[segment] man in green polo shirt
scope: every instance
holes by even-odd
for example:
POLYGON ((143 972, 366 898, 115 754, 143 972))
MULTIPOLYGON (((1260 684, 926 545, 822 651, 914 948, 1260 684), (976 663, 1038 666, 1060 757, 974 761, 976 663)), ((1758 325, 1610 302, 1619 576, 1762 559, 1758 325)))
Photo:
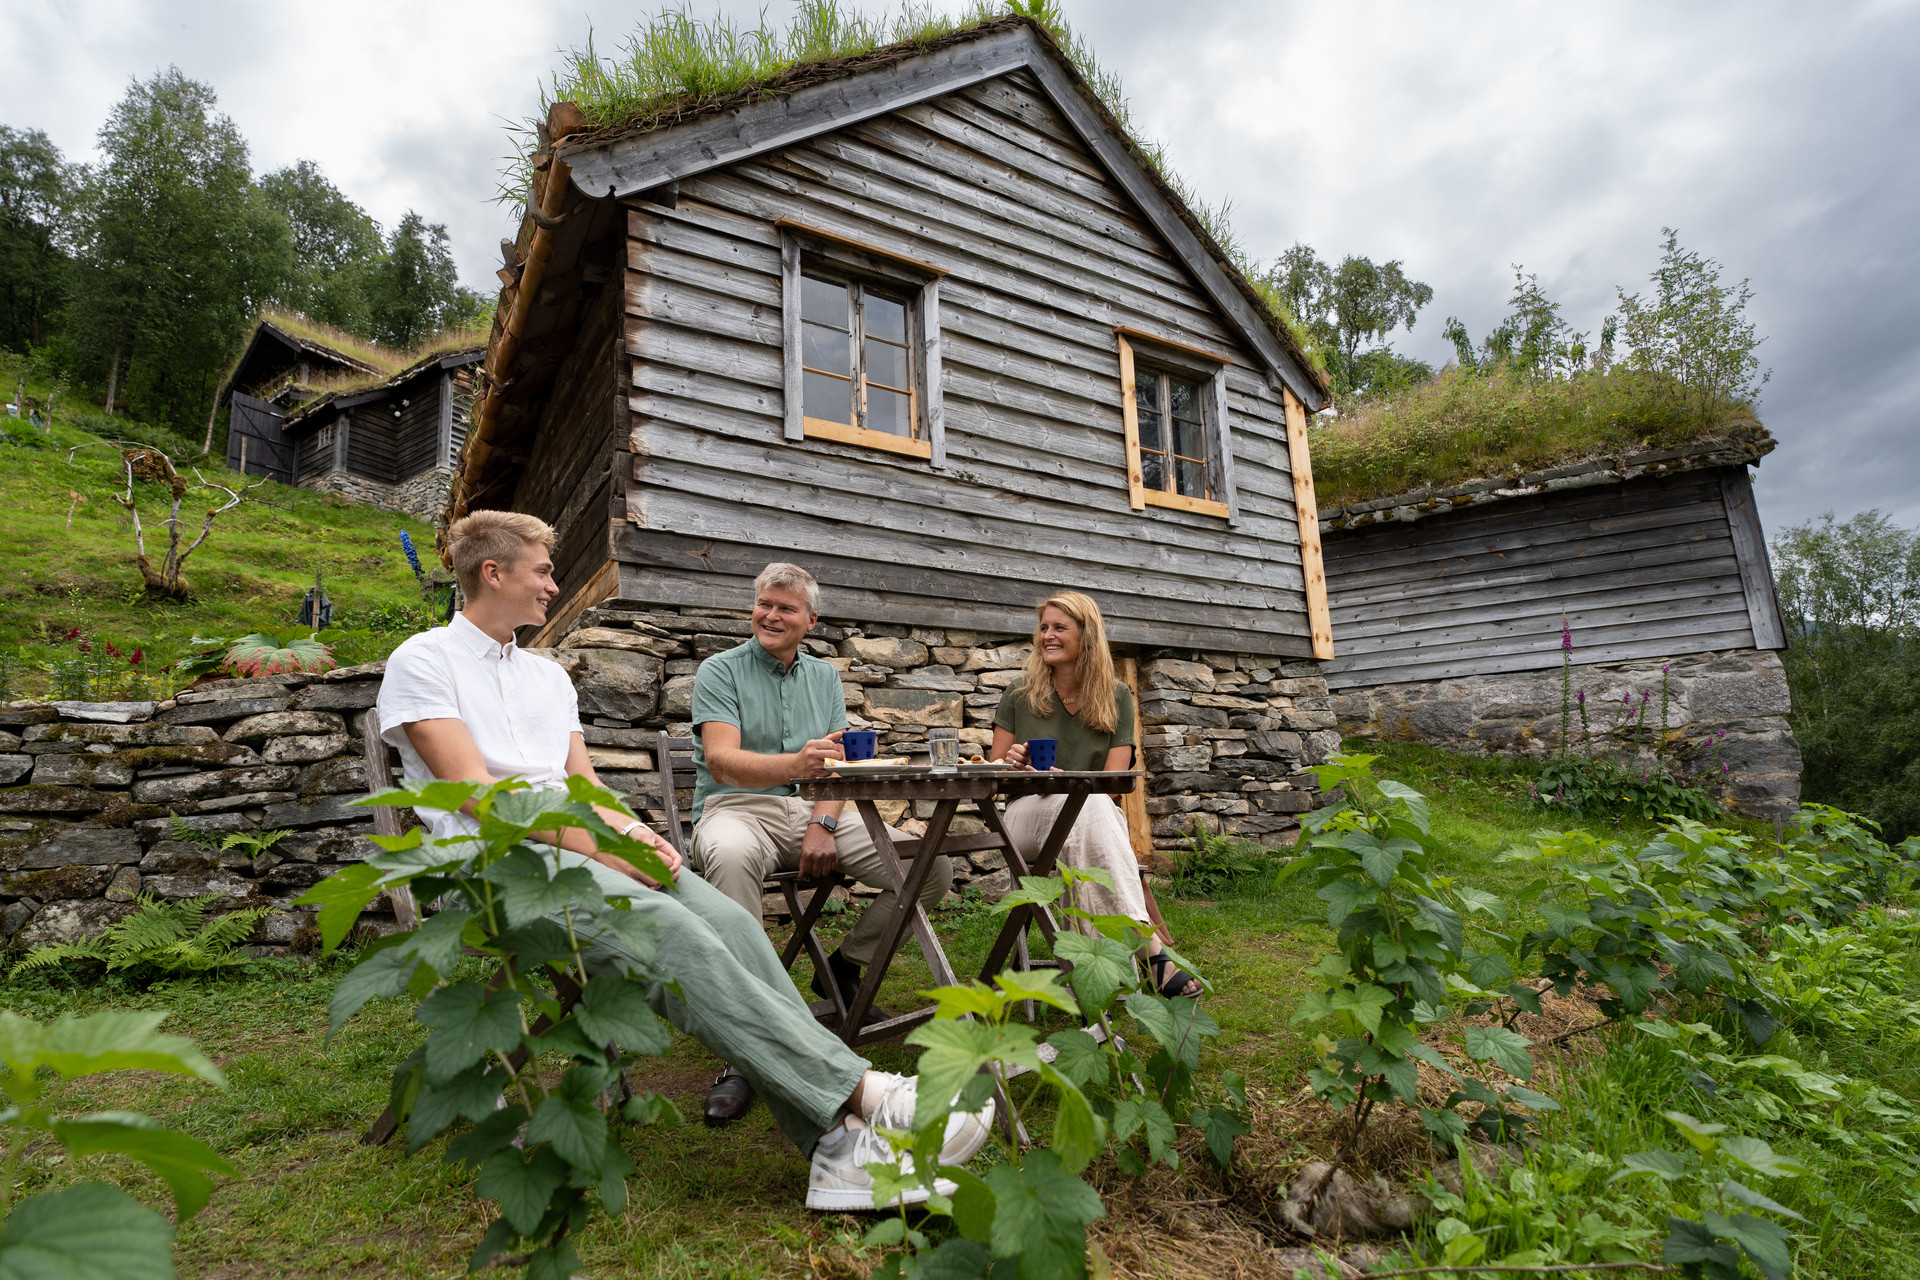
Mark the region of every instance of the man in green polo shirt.
MULTIPOLYGON (((841 824, 843 801, 808 802, 798 797, 792 779, 826 775, 825 760, 845 758, 838 739, 848 726, 840 674, 832 665, 801 651, 804 637, 818 621, 818 587, 812 575, 795 564, 774 563, 756 578, 750 640, 706 659, 698 669, 692 702, 697 774, 690 862, 703 879, 755 915, 760 914, 765 876, 777 870, 820 876, 836 869, 884 891, 864 912, 828 961, 845 999, 851 1000, 896 899, 878 852, 857 813, 841 824)), ((716 1082, 707 1105, 707 1122, 720 1125, 742 1116, 752 1100, 745 1080, 728 1068, 716 1082)), ((952 886, 952 862, 943 855, 930 870, 919 901, 931 910, 952 886)), ((814 990, 825 997, 825 975, 815 974, 814 990)))

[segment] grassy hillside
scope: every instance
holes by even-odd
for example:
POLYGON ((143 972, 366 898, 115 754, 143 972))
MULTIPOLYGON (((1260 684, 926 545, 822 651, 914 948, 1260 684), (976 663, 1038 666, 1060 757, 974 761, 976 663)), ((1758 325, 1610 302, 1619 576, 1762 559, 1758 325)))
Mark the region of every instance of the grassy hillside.
MULTIPOLYGON (((95 407, 61 399, 55 402, 53 427, 44 435, 20 419, 0 419, 0 525, 5 531, 5 555, 0 557, 0 654, 6 654, 7 696, 36 696, 53 692, 52 664, 76 656, 78 642, 63 639, 76 628, 101 653, 108 642, 127 655, 142 650, 148 680, 164 686, 162 667, 188 652, 193 637, 225 637, 291 625, 318 569, 336 608, 336 623, 384 622, 385 631, 344 640, 337 655, 346 663, 382 656, 410 631, 400 615, 426 608, 398 540, 404 529, 425 549, 432 546, 432 530, 420 521, 270 482, 250 491, 242 506, 219 517, 209 538, 185 564, 192 591, 186 602, 149 599, 135 564, 132 520, 115 496, 125 494, 120 454, 101 439, 135 439, 167 449, 190 478, 188 446, 152 428, 101 414, 95 407)), ((159 482, 135 482, 134 491, 151 559, 165 554, 168 493, 159 482)), ((216 489, 193 489, 181 506, 183 546, 197 537, 208 508, 226 501, 216 489)), ((0 384, 11 401, 22 366, 17 358, 0 357, 0 384)), ((210 481, 237 486, 245 482, 216 461, 200 469, 210 481)), ((29 402, 44 405, 47 386, 29 383, 29 402)))

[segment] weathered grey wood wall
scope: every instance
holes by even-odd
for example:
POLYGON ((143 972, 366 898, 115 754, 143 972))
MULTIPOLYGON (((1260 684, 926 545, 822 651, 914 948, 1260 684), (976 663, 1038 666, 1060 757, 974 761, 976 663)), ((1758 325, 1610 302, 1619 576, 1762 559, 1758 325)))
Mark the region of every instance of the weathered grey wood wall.
POLYGON ((512 509, 539 515, 557 529, 554 577, 561 590, 557 601, 564 603, 611 558, 608 534, 614 502, 611 465, 624 425, 625 359, 620 353, 620 289, 610 282, 582 307, 582 320, 570 353, 558 371, 525 471, 515 491, 512 509))
MULTIPOLYGON (((624 595, 663 603, 740 607, 756 570, 770 559, 796 559, 815 571, 835 616, 1012 631, 1028 629, 1033 602, 1052 587, 1084 588, 1100 601, 1114 640, 1302 656, 1310 651, 1282 401, 1191 279, 1023 71, 680 183, 675 205, 630 202, 623 339, 630 363, 631 478, 614 535, 624 595), (947 269, 940 292, 947 467, 826 441, 784 442, 778 218, 788 218, 947 269), (1227 383, 1239 520, 1128 505, 1115 325, 1144 330, 1230 357, 1227 383)), ((521 509, 559 508, 516 496, 521 509)))
POLYGON ((436 465, 440 448, 439 427, 442 380, 436 368, 423 377, 416 379, 397 391, 388 405, 388 412, 397 407, 402 415, 395 422, 398 438, 397 471, 390 479, 397 482, 421 473, 436 465))
POLYGON ((1324 550, 1337 656, 1324 670, 1334 689, 1558 667, 1563 613, 1574 632, 1577 662, 1596 663, 1734 649, 1784 648, 1745 468, 1706 469, 1591 488, 1564 490, 1416 520, 1325 533, 1324 550))

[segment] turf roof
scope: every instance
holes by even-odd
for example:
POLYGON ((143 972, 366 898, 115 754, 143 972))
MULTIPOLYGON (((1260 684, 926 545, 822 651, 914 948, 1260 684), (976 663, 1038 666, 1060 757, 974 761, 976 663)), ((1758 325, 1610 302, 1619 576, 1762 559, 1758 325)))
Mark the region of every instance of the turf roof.
MULTIPOLYGON (((542 103, 569 102, 581 112, 587 128, 564 139, 567 151, 591 147, 670 127, 1020 26, 1028 27, 1058 54, 1084 94, 1181 217, 1299 364, 1326 384, 1326 370, 1313 344, 1273 293, 1254 284, 1255 264, 1237 243, 1228 220, 1229 202, 1209 207, 1178 177, 1158 144, 1142 141, 1130 123, 1128 105, 1117 76, 1100 65, 1088 42, 1074 34, 1051 4, 1034 4, 1041 14, 1010 13, 986 0, 976 0, 956 16, 906 5, 889 20, 874 20, 831 0, 803 0, 790 27, 741 29, 722 19, 701 21, 678 9, 646 19, 615 59, 600 56, 592 43, 570 53, 542 103)), ((533 154, 544 140, 544 126, 536 120, 525 131, 530 143, 510 174, 506 194, 524 197, 533 154)))

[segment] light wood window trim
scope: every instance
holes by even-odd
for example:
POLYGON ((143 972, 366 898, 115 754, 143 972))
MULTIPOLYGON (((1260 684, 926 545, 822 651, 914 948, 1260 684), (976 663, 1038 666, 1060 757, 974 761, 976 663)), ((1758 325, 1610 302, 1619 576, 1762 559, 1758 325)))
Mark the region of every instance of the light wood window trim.
POLYGON ((1230 436, 1227 428, 1224 360, 1195 348, 1146 335, 1134 329, 1114 328, 1119 357, 1129 502, 1133 511, 1153 506, 1233 521, 1237 518, 1237 499, 1233 485, 1230 436), (1207 464, 1212 489, 1227 500, 1196 498, 1174 492, 1148 488, 1144 484, 1139 427, 1138 388, 1134 338, 1148 343, 1150 360, 1156 353, 1152 348, 1167 348, 1214 362, 1207 372, 1189 368, 1187 360, 1163 360, 1159 362, 1193 377, 1201 389, 1203 428, 1208 450, 1207 464))
POLYGON ((805 439, 822 439, 903 454, 930 460, 933 454, 929 440, 904 437, 843 423, 803 416, 805 439))
MULTIPOLYGON (((936 469, 945 466, 938 290, 943 268, 785 218, 776 220, 782 239, 784 437, 790 441, 823 440, 925 459, 936 469), (810 258, 818 262, 824 273, 872 283, 884 292, 890 287, 907 295, 911 384, 908 390, 910 420, 920 434, 909 438, 805 415, 800 296, 803 263, 810 258)), ((857 334, 849 334, 857 360, 863 356, 857 334)))
POLYGON ((1306 598, 1313 656, 1317 660, 1329 660, 1335 657, 1307 429, 1307 416, 1303 405, 1291 391, 1283 387, 1282 391, 1288 435, 1289 463, 1293 482, 1296 516, 1300 539, 1304 594, 1306 598))

